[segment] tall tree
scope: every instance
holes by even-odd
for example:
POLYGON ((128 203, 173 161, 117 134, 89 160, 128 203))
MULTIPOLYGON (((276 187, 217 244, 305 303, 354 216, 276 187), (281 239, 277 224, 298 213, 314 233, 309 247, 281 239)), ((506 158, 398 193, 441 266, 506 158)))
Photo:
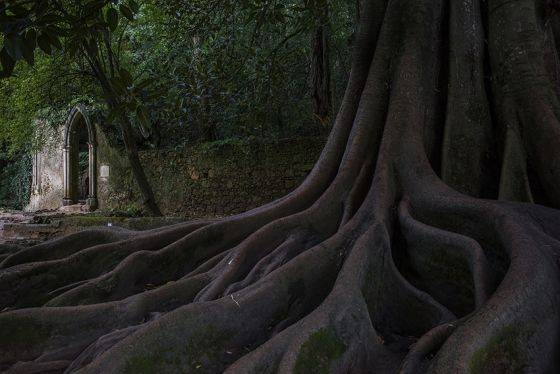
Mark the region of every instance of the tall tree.
POLYGON ((193 222, 141 233, 104 229, 85 232, 12 253, 5 249, 0 279, 0 366, 25 372, 58 371, 90 373, 147 372, 267 373, 350 372, 559 372, 560 343, 560 103, 555 91, 556 41, 550 10, 534 0, 445 1, 441 0, 364 0, 347 92, 326 147, 312 172, 298 189, 275 202, 227 219, 193 222))
POLYGON ((327 122, 331 113, 332 102, 331 79, 331 69, 329 55, 329 9, 327 0, 312 0, 308 5, 311 9, 314 15, 314 28, 312 36, 311 76, 311 83, 313 110, 315 117, 323 124, 327 122))

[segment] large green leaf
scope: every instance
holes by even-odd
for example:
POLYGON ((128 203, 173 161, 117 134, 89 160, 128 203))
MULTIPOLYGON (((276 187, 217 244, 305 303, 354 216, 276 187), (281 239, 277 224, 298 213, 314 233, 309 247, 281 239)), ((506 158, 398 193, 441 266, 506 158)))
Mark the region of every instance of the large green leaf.
POLYGON ((124 85, 129 86, 131 86, 133 82, 133 78, 130 72, 123 68, 122 67, 119 71, 120 78, 124 85))
POLYGON ((37 34, 35 30, 31 29, 26 33, 24 41, 23 56, 26 61, 31 65, 34 65, 34 61, 35 49, 37 45, 37 34))
POLYGON ((10 56, 5 47, 0 51, 0 62, 2 66, 3 69, 2 74, 3 77, 7 77, 11 75, 13 72, 15 66, 15 62, 13 58, 10 56))
POLYGON ((123 95, 127 92, 126 85, 120 78, 121 77, 114 77, 110 79, 111 84, 115 92, 119 95, 123 95))
POLYGON ((130 0, 129 2, 129 6, 134 13, 138 13, 140 7, 138 3, 134 0, 130 0))
POLYGON ((129 20, 132 21, 134 20, 134 15, 131 9, 127 5, 123 4, 122 3, 119 7, 120 12, 129 20))
POLYGON ((37 43, 40 49, 45 53, 49 55, 52 53, 52 48, 50 43, 49 38, 45 33, 43 33, 39 35, 37 39, 37 43))
POLYGON ((25 36, 25 42, 26 46, 30 49, 35 49, 37 45, 37 32, 33 29, 29 29, 31 30, 28 30, 25 36))
POLYGON ((49 43, 53 46, 58 49, 62 49, 62 44, 60 41, 58 33, 55 29, 51 28, 47 28, 45 31, 45 34, 48 39, 49 43))
POLYGON ((134 90, 137 93, 141 92, 143 90, 154 83, 154 79, 150 78, 148 78, 141 81, 141 82, 135 85, 134 90))
POLYGON ((23 57, 24 43, 20 35, 11 35, 10 37, 6 38, 5 43, 6 52, 11 56, 14 61, 17 61, 23 57))
POLYGON ((119 16, 117 10, 112 7, 111 7, 107 9, 106 19, 107 23, 111 31, 115 31, 117 29, 119 20, 119 16))

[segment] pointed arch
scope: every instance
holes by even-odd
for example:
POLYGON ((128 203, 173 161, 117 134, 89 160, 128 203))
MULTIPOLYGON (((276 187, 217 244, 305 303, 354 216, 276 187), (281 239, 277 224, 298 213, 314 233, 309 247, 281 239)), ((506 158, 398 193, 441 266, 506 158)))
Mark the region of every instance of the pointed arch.
POLYGON ((97 143, 95 127, 91 122, 86 109, 84 105, 80 104, 72 109, 65 124, 64 131, 63 159, 64 177, 64 192, 63 205, 66 206, 78 203, 77 192, 77 175, 74 164, 78 150, 76 139, 77 133, 77 127, 83 122, 86 126, 88 137, 88 173, 89 193, 87 197, 87 203, 93 211, 98 207, 97 188, 97 143))

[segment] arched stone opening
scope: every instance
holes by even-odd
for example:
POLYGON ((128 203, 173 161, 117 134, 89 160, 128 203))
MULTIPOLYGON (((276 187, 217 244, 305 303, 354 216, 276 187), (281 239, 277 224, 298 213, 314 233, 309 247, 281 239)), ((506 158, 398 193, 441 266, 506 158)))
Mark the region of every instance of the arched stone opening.
POLYGON ((91 122, 83 105, 79 105, 73 108, 65 124, 64 135, 63 157, 64 179, 64 192, 63 205, 66 206, 83 203, 88 205, 91 210, 95 210, 98 206, 97 189, 97 145, 95 129, 91 122))

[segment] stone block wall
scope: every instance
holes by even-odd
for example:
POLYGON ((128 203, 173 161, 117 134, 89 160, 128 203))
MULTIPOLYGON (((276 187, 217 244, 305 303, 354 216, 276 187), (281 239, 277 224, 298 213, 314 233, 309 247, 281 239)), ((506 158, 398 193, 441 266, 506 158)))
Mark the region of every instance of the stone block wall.
MULTIPOLYGON (((316 138, 299 138, 266 142, 228 143, 195 146, 177 150, 155 150, 142 152, 141 158, 153 187, 158 202, 164 214, 192 218, 224 216, 245 211, 276 199, 295 189, 309 172, 318 158, 325 142, 324 137, 316 138)), ((139 195, 126 162, 121 155, 105 146, 100 145, 100 167, 104 165, 109 166, 109 177, 100 179, 99 194, 101 208, 105 210, 124 210, 135 209, 140 206, 139 195)))
MULTIPOLYGON (((165 215, 189 218, 218 217, 243 212, 279 198, 295 189, 310 171, 318 158, 326 140, 324 136, 273 140, 255 140, 251 141, 227 140, 173 149, 157 149, 141 152, 141 160, 153 188, 158 204, 165 215)), ((64 183, 65 175, 69 181, 72 172, 65 173, 64 168, 69 165, 68 154, 72 152, 71 143, 66 144, 72 136, 77 141, 76 126, 82 126, 75 120, 79 114, 87 127, 90 150, 90 165, 95 164, 95 154, 97 159, 95 172, 90 173, 89 181, 97 181, 98 203, 101 211, 126 211, 139 214, 141 206, 141 197, 124 153, 93 119, 89 118, 85 106, 76 106, 65 123, 54 125, 37 123, 36 132, 38 149, 34 152, 32 194, 27 210, 31 211, 46 210, 57 210, 63 205, 63 196, 72 201, 70 187, 64 183)), ((96 191, 92 184, 89 191, 96 191)))

